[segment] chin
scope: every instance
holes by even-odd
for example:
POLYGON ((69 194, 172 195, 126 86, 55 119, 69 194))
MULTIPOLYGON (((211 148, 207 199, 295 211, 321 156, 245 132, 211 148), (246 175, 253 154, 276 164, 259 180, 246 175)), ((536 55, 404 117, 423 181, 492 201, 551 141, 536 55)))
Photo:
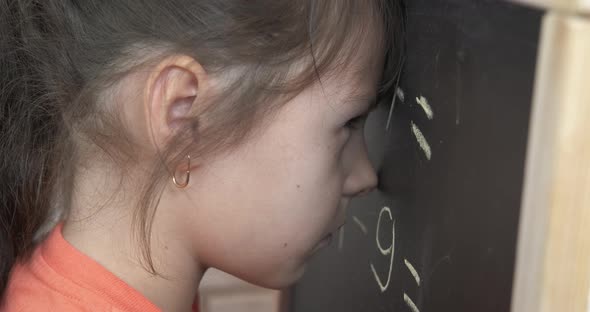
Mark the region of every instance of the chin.
POLYGON ((289 272, 284 272, 263 280, 249 281, 248 282, 255 284, 261 287, 278 290, 284 289, 292 286, 301 279, 305 271, 305 265, 302 265, 296 269, 289 272))

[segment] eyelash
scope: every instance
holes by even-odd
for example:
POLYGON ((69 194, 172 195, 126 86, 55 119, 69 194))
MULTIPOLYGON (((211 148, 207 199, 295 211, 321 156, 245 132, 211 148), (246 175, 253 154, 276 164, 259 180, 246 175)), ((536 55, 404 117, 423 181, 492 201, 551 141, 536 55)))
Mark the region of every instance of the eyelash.
POLYGON ((362 114, 364 115, 360 115, 349 120, 345 125, 346 128, 355 129, 359 129, 360 125, 364 122, 368 115, 366 114, 362 114))

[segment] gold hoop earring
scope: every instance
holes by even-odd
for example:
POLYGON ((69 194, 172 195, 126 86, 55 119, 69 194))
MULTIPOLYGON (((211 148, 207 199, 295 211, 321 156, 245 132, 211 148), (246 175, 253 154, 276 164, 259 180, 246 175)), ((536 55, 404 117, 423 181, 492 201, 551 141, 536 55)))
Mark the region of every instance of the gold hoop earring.
POLYGON ((186 180, 183 184, 179 184, 176 179, 175 174, 175 172, 173 173, 172 178, 174 185, 178 188, 184 188, 189 184, 190 176, 190 155, 187 155, 188 161, 188 165, 186 173, 186 180))

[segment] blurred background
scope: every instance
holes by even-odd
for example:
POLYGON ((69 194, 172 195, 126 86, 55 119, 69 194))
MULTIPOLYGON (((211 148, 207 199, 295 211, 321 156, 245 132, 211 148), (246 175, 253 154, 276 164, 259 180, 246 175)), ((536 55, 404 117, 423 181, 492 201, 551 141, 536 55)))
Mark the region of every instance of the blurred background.
POLYGON ((263 288, 254 285, 246 282, 224 272, 211 268, 206 273, 200 285, 199 291, 200 299, 200 312, 277 312, 281 311, 281 291, 263 288))

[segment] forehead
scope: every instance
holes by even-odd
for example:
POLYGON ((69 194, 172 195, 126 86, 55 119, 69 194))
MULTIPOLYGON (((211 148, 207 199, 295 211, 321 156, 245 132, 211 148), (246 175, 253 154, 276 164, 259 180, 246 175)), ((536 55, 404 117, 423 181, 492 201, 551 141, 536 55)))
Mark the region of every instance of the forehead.
POLYGON ((383 71, 386 52, 385 48, 383 23, 379 17, 371 14, 375 12, 365 11, 366 14, 360 14, 351 27, 340 47, 338 54, 330 66, 328 71, 323 73, 320 80, 321 88, 325 88, 321 93, 333 99, 338 100, 329 106, 339 107, 346 106, 344 102, 367 102, 375 97, 383 71))
POLYGON ((358 48, 352 57, 347 58, 347 62, 334 71, 328 78, 337 88, 341 88, 339 93, 345 96, 351 96, 362 95, 375 92, 380 80, 382 72, 385 52, 379 48, 379 44, 376 44, 373 40, 363 44, 364 48, 358 48))
POLYGON ((382 25, 373 19, 372 22, 368 22, 367 25, 363 25, 364 31, 360 31, 350 36, 343 48, 343 53, 341 57, 342 63, 340 68, 336 69, 337 74, 334 76, 339 76, 348 82, 360 88, 372 88, 376 87, 380 79, 385 59, 385 48, 382 25))

